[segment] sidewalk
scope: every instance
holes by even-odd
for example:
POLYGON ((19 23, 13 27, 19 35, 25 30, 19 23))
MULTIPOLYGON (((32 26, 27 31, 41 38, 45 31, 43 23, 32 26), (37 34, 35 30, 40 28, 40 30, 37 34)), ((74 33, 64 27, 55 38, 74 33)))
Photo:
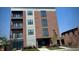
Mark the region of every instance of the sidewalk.
POLYGON ((71 49, 69 47, 59 46, 60 48, 69 49, 71 49))
POLYGON ((38 50, 43 51, 51 51, 46 48, 38 48, 38 50))
POLYGON ((63 51, 71 49, 71 48, 66 47, 62 46, 59 46, 60 48, 64 48, 62 49, 57 49, 52 51, 63 51))
POLYGON ((38 50, 43 51, 62 51, 72 49, 67 47, 61 46, 58 47, 62 48, 64 49, 60 49, 50 50, 44 47, 40 48, 38 48, 38 50))

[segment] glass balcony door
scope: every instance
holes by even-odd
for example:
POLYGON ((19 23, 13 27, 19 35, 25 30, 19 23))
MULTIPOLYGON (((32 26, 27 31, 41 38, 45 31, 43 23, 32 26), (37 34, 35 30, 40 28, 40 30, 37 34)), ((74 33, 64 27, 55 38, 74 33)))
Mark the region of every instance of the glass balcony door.
POLYGON ((13 26, 15 28, 22 28, 22 23, 14 23, 13 26))
POLYGON ((13 39, 22 39, 22 33, 13 33, 13 39))
POLYGON ((21 18, 23 16, 20 14, 13 14, 13 17, 16 18, 21 18))

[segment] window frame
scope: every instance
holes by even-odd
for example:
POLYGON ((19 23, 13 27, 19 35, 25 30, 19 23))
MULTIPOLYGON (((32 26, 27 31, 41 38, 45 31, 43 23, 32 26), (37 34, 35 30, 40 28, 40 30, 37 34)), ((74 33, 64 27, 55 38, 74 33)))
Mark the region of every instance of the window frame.
POLYGON ((34 15, 33 14, 33 11, 29 11, 31 10, 27 11, 27 15, 30 16, 34 15))
POLYGON ((49 36, 48 28, 42 28, 43 34, 43 36, 49 36))
POLYGON ((40 11, 41 13, 41 17, 46 17, 47 16, 47 12, 44 10, 40 11))
POLYGON ((48 22, 47 19, 42 19, 41 22, 42 23, 42 27, 47 27, 48 26, 48 22))
POLYGON ((27 23, 28 21, 28 25, 33 25, 33 19, 28 19, 27 23))
POLYGON ((34 29, 28 29, 28 35, 34 35, 34 29))

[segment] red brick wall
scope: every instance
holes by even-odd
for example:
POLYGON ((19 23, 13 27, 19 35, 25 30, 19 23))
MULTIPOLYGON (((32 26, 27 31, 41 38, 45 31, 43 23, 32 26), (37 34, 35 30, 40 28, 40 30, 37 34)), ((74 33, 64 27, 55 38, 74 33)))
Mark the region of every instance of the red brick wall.
POLYGON ((23 47, 26 47, 26 14, 24 10, 23 13, 23 47))
POLYGON ((59 32, 58 28, 56 15, 55 11, 48 11, 47 14, 48 26, 49 36, 52 37, 53 33, 53 31, 54 29, 59 36, 59 32))
MULTIPOLYGON (((46 16, 48 23, 48 27, 49 37, 52 37, 53 29, 57 32, 58 36, 59 34, 57 22, 56 15, 57 14, 53 11, 47 11, 47 18, 46 16)), ((36 33, 36 38, 43 38, 42 31, 42 27, 41 20, 42 18, 40 14, 40 11, 35 11, 35 21, 36 33)))
POLYGON ((65 45, 69 46, 67 45, 69 44, 67 43, 72 42, 72 45, 70 46, 75 47, 79 47, 79 33, 78 35, 79 31, 78 30, 74 30, 74 32, 70 32, 65 34, 64 37, 65 45), (73 33, 74 33, 74 34, 73 35, 73 33))
POLYGON ((40 12, 38 11, 33 12, 35 13, 35 21, 36 33, 36 38, 41 38, 42 36, 42 30, 41 19, 40 12))

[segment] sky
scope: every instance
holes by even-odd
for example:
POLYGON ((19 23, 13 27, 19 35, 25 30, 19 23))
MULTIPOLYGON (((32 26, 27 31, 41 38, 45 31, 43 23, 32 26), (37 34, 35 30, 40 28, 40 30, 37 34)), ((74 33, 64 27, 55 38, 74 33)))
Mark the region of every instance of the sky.
POLYGON ((56 7, 56 12, 58 23, 60 33, 61 33, 68 30, 72 29, 76 27, 79 27, 79 8, 77 7, 62 7, 60 8, 59 6, 57 9, 56 7))
POLYGON ((0 36, 5 36, 3 37, 9 38, 10 28, 10 8, 6 7, 0 7, 0 36))
MULTIPOLYGON (((79 26, 79 8, 75 7, 57 7, 56 9, 57 23, 58 21, 59 32, 61 33, 68 30, 76 27, 79 26)), ((4 8, 0 7, 0 36, 4 36, 8 38, 9 38, 10 32, 10 8, 5 7, 7 8, 2 7, 4 8)))

